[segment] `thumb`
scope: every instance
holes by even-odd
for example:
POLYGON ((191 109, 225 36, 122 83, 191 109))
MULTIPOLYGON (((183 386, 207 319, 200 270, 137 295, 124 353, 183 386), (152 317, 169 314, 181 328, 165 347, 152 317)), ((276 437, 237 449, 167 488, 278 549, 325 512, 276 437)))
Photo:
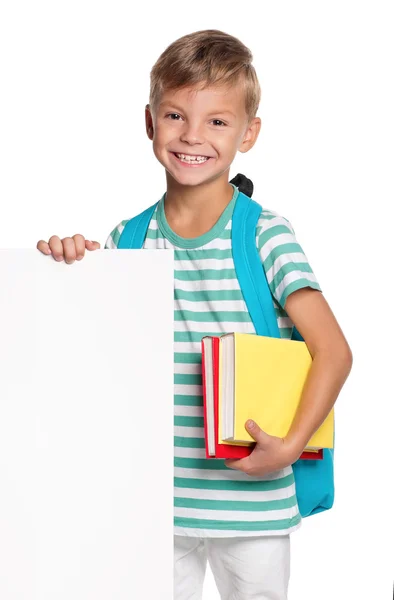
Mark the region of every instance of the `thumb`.
POLYGON ((100 243, 96 241, 93 241, 85 240, 85 245, 86 249, 91 250, 101 249, 100 248, 100 243))
POLYGON ((271 436, 270 436, 259 427, 257 423, 252 420, 248 420, 245 425, 245 428, 255 441, 261 445, 265 445, 269 440, 271 436))

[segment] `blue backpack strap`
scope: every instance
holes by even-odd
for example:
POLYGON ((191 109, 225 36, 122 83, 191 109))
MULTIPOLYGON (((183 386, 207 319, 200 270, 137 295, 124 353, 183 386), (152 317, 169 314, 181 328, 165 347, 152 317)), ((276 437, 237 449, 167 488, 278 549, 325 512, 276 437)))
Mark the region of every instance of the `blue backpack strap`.
POLYGON ((256 250, 255 238, 250 235, 250 231, 256 231, 257 222, 263 208, 240 191, 234 208, 232 226, 232 250, 236 274, 252 320, 258 334, 273 337, 280 337, 279 330, 269 287, 261 285, 256 278, 256 273, 262 270, 261 260, 256 250))
MULTIPOLYGON (((233 214, 232 231, 232 248, 235 270, 245 301, 257 334, 273 337, 280 337, 275 310, 271 293, 256 245, 256 227, 263 207, 239 191, 233 214)), ((300 514, 304 517, 329 509, 333 505, 334 495, 333 450, 324 448, 322 460, 298 460, 293 465, 297 498, 300 514)), ((294 328, 292 339, 304 341, 300 333, 294 328)))
MULTIPOLYGON (((239 192, 234 211, 233 222, 233 256, 235 265, 247 265, 251 268, 244 269, 238 267, 237 274, 243 294, 248 298, 247 306, 256 330, 259 335, 266 335, 279 338, 280 334, 273 304, 271 292, 268 285, 260 285, 262 267, 261 260, 257 251, 255 238, 247 233, 251 231, 256 231, 257 223, 263 207, 243 193, 239 192), (260 278, 256 278, 256 274, 260 274, 260 278)), ((304 340, 294 326, 292 339, 304 340)))
POLYGON ((139 249, 143 246, 150 220, 158 203, 158 202, 153 205, 138 215, 130 219, 126 224, 121 234, 117 247, 119 249, 139 249))

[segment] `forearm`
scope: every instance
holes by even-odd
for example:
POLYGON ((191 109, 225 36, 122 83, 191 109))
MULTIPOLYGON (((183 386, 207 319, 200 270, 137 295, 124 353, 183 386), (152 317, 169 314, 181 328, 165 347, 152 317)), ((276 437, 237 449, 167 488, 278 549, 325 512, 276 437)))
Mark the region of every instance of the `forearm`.
POLYGON ((331 410, 350 372, 352 364, 352 358, 349 352, 340 353, 323 349, 315 354, 302 394, 301 401, 290 429, 286 437, 286 441, 293 449, 295 455, 299 456, 307 445, 313 435, 323 422, 331 410))

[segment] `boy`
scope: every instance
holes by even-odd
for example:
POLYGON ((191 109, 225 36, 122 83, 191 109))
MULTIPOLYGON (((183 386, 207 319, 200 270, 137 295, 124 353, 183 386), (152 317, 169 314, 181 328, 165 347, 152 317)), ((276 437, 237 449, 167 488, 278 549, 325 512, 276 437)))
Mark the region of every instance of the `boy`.
MULTIPOLYGON (((229 181, 229 170, 237 151, 246 152, 252 148, 259 134, 261 122, 256 115, 260 99, 260 90, 250 51, 237 39, 216 29, 187 34, 169 46, 159 58, 151 72, 150 104, 146 106, 146 129, 156 157, 166 170, 167 189, 153 214, 143 248, 175 248, 174 300, 175 426, 174 560, 175 598, 179 600, 201 599, 206 564, 209 560, 221 598, 245 600, 250 598, 286 600, 289 576, 289 534, 300 526, 301 519, 297 505, 292 467, 311 437, 329 413, 351 369, 352 355, 347 342, 324 297, 290 224, 286 219, 267 209, 262 210, 256 233, 256 242, 271 290, 282 338, 291 338, 293 323, 305 339, 313 360, 299 410, 287 436, 283 439, 267 435, 256 424, 246 425, 257 444, 250 457, 237 461, 205 460, 201 379, 201 337, 231 332, 255 333, 235 275, 231 249, 232 214, 239 189, 229 181)), ((85 251, 100 248, 99 244, 76 235, 62 240, 55 236, 36 245, 40 250, 68 263, 81 259, 85 251)), ((126 221, 122 221, 110 234, 105 247, 115 249, 126 221)))

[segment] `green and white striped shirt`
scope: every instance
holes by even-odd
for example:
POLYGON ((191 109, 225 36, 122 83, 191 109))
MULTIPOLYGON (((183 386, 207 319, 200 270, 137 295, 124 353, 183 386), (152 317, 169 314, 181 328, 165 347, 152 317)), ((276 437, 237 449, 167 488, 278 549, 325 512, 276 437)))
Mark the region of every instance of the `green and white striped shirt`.
MULTIPOLYGON (((152 217, 143 247, 149 249, 174 248, 175 269, 174 276, 174 505, 174 533, 183 536, 216 537, 279 535, 290 533, 300 526, 301 520, 296 499, 293 471, 291 466, 263 477, 256 477, 225 467, 223 459, 205 459, 201 365, 201 340, 203 336, 237 332, 255 334, 255 330, 246 307, 234 268, 231 245, 232 215, 239 190, 234 186, 233 198, 211 230, 199 237, 188 239, 178 236, 169 226, 164 211, 165 193, 161 198, 152 217)), ((267 209, 263 209, 256 230, 256 243, 272 294, 281 337, 291 338, 293 324, 284 309, 286 299, 290 293, 306 286, 322 291, 304 253, 297 241, 291 225, 286 219, 267 209)), ((112 231, 104 247, 110 249, 115 249, 127 220, 124 220, 112 231)))

